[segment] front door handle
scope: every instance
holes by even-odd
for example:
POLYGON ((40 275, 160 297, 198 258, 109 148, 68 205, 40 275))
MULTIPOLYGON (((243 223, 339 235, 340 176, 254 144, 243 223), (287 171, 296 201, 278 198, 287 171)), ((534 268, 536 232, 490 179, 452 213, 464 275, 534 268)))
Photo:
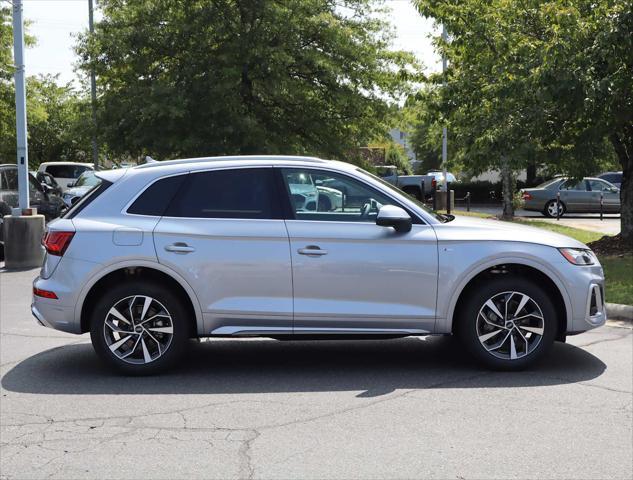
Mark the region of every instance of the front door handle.
POLYGON ((298 253, 302 255, 313 256, 322 256, 327 254, 328 252, 315 245, 309 245, 304 248, 302 248, 298 249, 298 253))
POLYGON ((180 254, 184 254, 188 253, 195 252, 195 248, 189 246, 185 243, 181 242, 176 242, 176 243, 169 245, 165 246, 164 248, 166 251, 180 254))

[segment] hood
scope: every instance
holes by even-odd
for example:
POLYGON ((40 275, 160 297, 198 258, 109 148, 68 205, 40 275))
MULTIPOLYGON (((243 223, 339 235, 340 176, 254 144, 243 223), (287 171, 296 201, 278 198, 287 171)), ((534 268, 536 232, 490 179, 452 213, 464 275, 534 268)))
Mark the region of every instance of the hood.
POLYGON ((575 248, 589 248, 584 244, 570 237, 547 230, 526 225, 496 220, 461 216, 445 224, 434 225, 435 230, 439 241, 511 241, 531 243, 560 248, 568 247, 575 248))

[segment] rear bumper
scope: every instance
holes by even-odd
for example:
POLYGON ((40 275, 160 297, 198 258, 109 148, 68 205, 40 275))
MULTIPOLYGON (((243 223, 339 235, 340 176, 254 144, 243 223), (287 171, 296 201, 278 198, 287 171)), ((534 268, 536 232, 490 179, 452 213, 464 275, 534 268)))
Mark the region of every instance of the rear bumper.
MULTIPOLYGON (((78 334, 82 333, 79 323, 74 321, 74 306, 68 305, 61 305, 59 300, 48 299, 33 295, 32 299, 31 310, 32 314, 40 325, 70 333, 78 334)), ((38 277, 34 280, 33 285, 39 288, 46 290, 47 282, 40 277, 38 277)))

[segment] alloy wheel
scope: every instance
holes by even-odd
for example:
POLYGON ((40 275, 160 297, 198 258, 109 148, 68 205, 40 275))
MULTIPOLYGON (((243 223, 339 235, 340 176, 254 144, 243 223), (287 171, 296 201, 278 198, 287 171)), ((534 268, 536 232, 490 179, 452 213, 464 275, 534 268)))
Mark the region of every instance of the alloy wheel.
POLYGON ((547 207, 549 215, 552 217, 556 217, 558 213, 559 210, 561 216, 564 212, 563 207, 561 203, 560 206, 557 206, 557 203, 553 201, 549 203, 547 207))
POLYGON ((146 364, 157 360, 168 350, 173 338, 174 327, 171 315, 161 303, 152 297, 141 295, 135 295, 123 298, 114 304, 107 313, 104 322, 104 335, 108 348, 118 359, 130 364, 146 364))
POLYGON ((516 360, 530 355, 538 346, 542 340, 545 329, 545 320, 540 307, 531 297, 523 293, 515 291, 507 291, 495 295, 487 300, 480 309, 477 316, 476 329, 478 338, 481 344, 488 353, 498 358, 506 360, 516 360))

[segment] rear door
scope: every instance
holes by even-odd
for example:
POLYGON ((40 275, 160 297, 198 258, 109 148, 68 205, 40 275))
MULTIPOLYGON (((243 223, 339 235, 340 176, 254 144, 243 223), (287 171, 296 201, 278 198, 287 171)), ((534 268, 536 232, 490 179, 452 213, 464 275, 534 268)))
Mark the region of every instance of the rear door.
POLYGON ((273 186, 272 167, 221 169, 190 173, 179 189, 168 209, 155 228, 154 241, 159 261, 176 271, 187 280, 197 295, 203 312, 205 334, 292 333, 292 286, 290 253, 287 232, 279 208, 277 193, 273 186))
POLYGON ((567 212, 586 212, 591 211, 591 194, 587 187, 587 181, 583 179, 579 181, 570 179, 562 183, 560 189, 560 199, 565 204, 567 212))

